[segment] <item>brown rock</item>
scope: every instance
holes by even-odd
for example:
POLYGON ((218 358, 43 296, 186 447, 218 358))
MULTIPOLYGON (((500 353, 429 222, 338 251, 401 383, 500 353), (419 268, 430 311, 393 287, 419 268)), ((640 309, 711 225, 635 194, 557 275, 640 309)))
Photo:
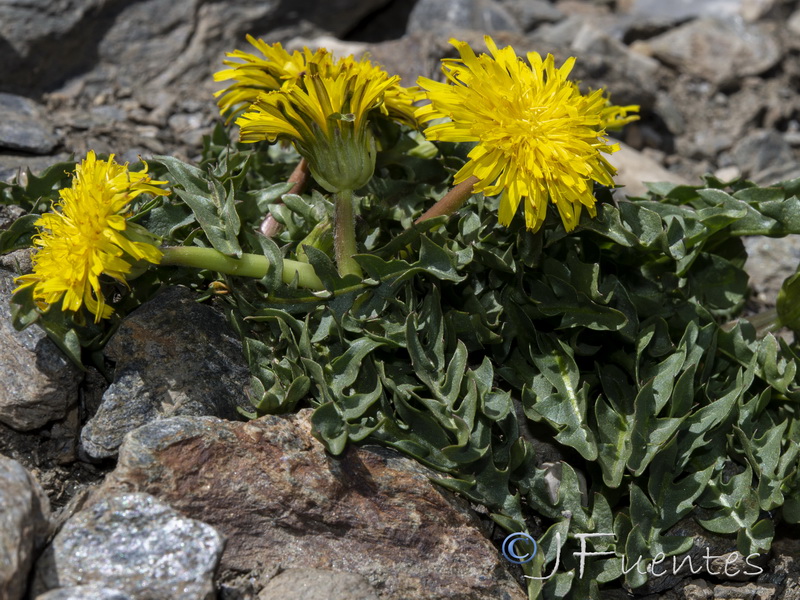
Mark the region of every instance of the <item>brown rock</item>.
POLYGON ((330 457, 311 433, 307 410, 289 417, 271 416, 247 423, 229 422, 207 417, 176 417, 153 422, 129 434, 120 449, 118 466, 101 487, 95 499, 126 490, 147 492, 165 501, 188 516, 212 525, 228 539, 220 568, 246 572, 262 565, 267 572, 274 568, 319 568, 359 574, 366 578, 382 599, 521 599, 527 597, 506 569, 499 553, 480 531, 480 523, 466 502, 429 482, 435 473, 392 451, 380 448, 351 448, 340 457, 330 457))
POLYGON ((267 586, 260 593, 257 600, 379 600, 374 590, 362 576, 353 574, 319 569, 288 569, 271 579, 267 586))
POLYGON ((757 584, 749 583, 742 585, 718 585, 714 587, 714 594, 713 598, 716 600, 771 600, 776 597, 778 585, 770 584, 757 584))
POLYGON ((682 592, 684 600, 708 600, 713 597, 713 591, 707 582, 702 579, 688 581, 683 587, 682 592))

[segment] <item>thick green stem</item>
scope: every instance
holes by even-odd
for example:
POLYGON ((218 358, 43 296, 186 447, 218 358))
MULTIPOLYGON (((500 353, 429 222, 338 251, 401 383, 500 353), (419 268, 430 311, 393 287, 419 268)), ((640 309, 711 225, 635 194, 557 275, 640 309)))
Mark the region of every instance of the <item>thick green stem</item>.
POLYGON ((355 223, 353 194, 351 190, 339 190, 334 197, 334 247, 337 266, 341 276, 352 274, 363 277, 361 268, 352 256, 357 253, 357 248, 355 234, 355 223))
MULTIPOLYGON (((159 264, 166 266, 179 266, 210 270, 231 275, 246 277, 263 278, 267 273, 270 266, 269 260, 265 256, 245 253, 238 259, 227 256, 212 248, 205 248, 194 246, 162 247, 163 256, 159 264)), ((315 290, 323 290, 324 286, 310 264, 284 258, 282 279, 284 283, 290 284, 297 276, 299 287, 315 290)))
POLYGON ((416 221, 417 224, 429 219, 443 215, 451 215, 460 208, 472 194, 474 185, 479 181, 474 175, 470 177, 447 192, 442 198, 420 217, 416 221))

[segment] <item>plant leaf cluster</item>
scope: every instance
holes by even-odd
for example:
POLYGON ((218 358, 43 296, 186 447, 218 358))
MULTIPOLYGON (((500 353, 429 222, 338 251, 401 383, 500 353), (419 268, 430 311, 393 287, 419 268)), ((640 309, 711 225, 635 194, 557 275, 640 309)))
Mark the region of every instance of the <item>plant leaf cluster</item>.
POLYGON ((280 252, 289 256, 302 250, 327 287, 321 294, 259 281, 234 286, 232 313, 253 370, 253 415, 293 410, 300 403, 311 404, 316 433, 334 455, 351 443, 379 440, 448 475, 437 482, 486 507, 503 530, 528 530, 539 535, 542 558, 526 567, 529 574, 549 572, 560 549, 560 567, 543 586, 544 597, 559 597, 567 590, 598 598, 598 585, 621 577, 633 588, 648 580, 637 568, 623 573, 619 560, 596 559, 579 578, 575 533, 614 533, 614 537, 590 538, 589 547, 634 561, 687 553, 693 539, 673 533, 685 519, 694 519, 710 532, 727 536, 743 555, 768 552, 777 519, 798 523, 800 425, 798 419, 797 347, 780 337, 760 334, 743 316, 749 291, 743 235, 783 236, 800 233, 800 181, 764 189, 742 181, 729 186, 709 177, 701 187, 654 185, 647 197, 616 203, 601 189, 599 215, 568 235, 553 220, 534 236, 516 220, 509 229, 497 226, 497 201, 477 194, 457 216, 412 225, 428 198, 444 190, 436 178, 457 167, 467 149, 444 144, 433 169, 421 171, 387 160, 363 195, 359 233, 366 251, 356 257, 365 274, 364 281, 339 277, 329 255, 300 239, 327 217, 323 199, 317 193, 289 198, 276 214, 287 227, 280 252))
MULTIPOLYGON (((446 190, 448 178, 462 164, 469 147, 443 143, 432 157, 432 146, 393 124, 383 123, 376 175, 360 194, 358 237, 363 253, 354 256, 366 276, 338 276, 327 239, 332 205, 319 189, 288 196, 285 181, 297 157, 282 149, 232 146, 220 127, 208 141, 203 162, 195 167, 166 156, 149 163, 156 173, 172 181, 174 194, 144 206, 136 219, 168 243, 208 246, 234 257, 244 252, 264 253, 276 267, 258 282, 204 272, 189 278, 168 268, 153 270, 151 286, 179 281, 217 298, 240 335, 252 373, 252 417, 312 406, 314 431, 332 454, 341 454, 349 443, 378 442, 394 448, 443 473, 437 482, 483 506, 504 531, 529 531, 540 544, 536 560, 523 567, 529 576, 554 575, 544 581, 530 580, 529 594, 599 598, 600 585, 622 578, 631 588, 644 584, 648 576, 635 569, 623 573, 619 557, 631 562, 688 553, 693 539, 676 533, 685 519, 693 519, 710 532, 727 537, 744 554, 768 552, 777 522, 800 523, 800 391, 797 344, 759 331, 744 318, 749 291, 743 235, 780 237, 800 233, 800 180, 764 189, 743 181, 727 184, 707 177, 702 186, 652 185, 647 197, 615 202, 607 190, 598 189, 598 215, 567 235, 553 213, 538 234, 529 233, 518 218, 507 229, 497 224, 497 200, 476 194, 458 214, 414 224, 415 219, 446 190), (312 263, 326 290, 314 292, 281 282, 280 257, 312 263), (614 534, 588 539, 588 550, 615 554, 589 561, 582 576, 575 556, 582 533, 614 534), (283 226, 282 234, 270 240, 254 232, 267 209, 283 226)), ((32 210, 36 199, 20 203, 32 210)))

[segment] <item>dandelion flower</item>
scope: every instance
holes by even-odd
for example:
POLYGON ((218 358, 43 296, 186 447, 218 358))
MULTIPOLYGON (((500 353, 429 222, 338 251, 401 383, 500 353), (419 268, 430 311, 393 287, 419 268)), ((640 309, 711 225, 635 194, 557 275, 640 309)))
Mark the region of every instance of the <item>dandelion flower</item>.
POLYGON ((386 91, 398 81, 399 77, 390 77, 384 72, 370 73, 345 66, 334 76, 318 72, 312 63, 309 73, 304 76, 304 86, 297 85, 287 89, 261 94, 249 110, 236 121, 241 129, 241 141, 246 142, 283 139, 292 142, 300 154, 308 160, 310 170, 317 182, 330 192, 358 189, 368 182, 374 170, 375 160, 374 140, 367 126, 370 112, 382 106, 386 91))
MULTIPOLYGON (((418 90, 414 88, 406 88, 399 85, 400 77, 392 77, 393 83, 386 87, 383 97, 383 101, 378 108, 382 114, 394 120, 416 128, 418 123, 415 117, 415 108, 413 104, 415 96, 418 90)), ((328 76, 334 78, 356 74, 363 80, 373 79, 382 80, 389 76, 381 67, 374 65, 367 59, 356 61, 351 57, 340 60, 331 65, 328 76)))
POLYGON ((248 34, 246 39, 261 55, 253 54, 238 50, 226 54, 231 60, 222 61, 228 68, 214 74, 214 81, 235 80, 229 86, 215 93, 221 113, 247 107, 255 101, 260 93, 290 88, 297 83, 305 73, 309 63, 323 65, 331 62, 331 57, 326 50, 320 49, 313 53, 307 48, 290 53, 284 49, 280 43, 266 44, 263 40, 254 38, 248 34))
MULTIPOLYGON (((301 51, 287 52, 280 43, 270 44, 248 35, 247 40, 256 49, 257 54, 237 50, 226 55, 230 58, 222 62, 228 67, 214 74, 215 81, 234 81, 229 86, 215 93, 221 113, 234 112, 247 108, 256 101, 261 93, 279 90, 288 90, 297 84, 306 89, 305 76, 313 71, 323 77, 336 78, 358 72, 362 78, 383 78, 387 76, 383 70, 366 59, 357 61, 350 57, 334 61, 333 57, 326 49, 319 49, 313 52, 305 46, 301 51)), ((413 103, 413 91, 400 86, 398 77, 385 91, 381 112, 394 120, 416 126, 413 103)))
POLYGON ((449 84, 422 78, 417 81, 430 103, 416 110, 416 116, 422 123, 444 118, 448 119, 429 126, 425 132, 428 139, 455 142, 478 142, 469 154, 469 160, 455 175, 455 185, 474 177, 478 179, 472 191, 492 195, 502 193, 498 217, 500 224, 508 225, 522 202, 527 229, 537 231, 545 219, 548 201, 555 204, 566 229, 570 231, 577 225, 583 208, 592 216, 596 215, 593 182, 613 187, 614 169, 603 155, 618 151, 618 145, 607 143, 605 128, 617 127, 637 117, 626 114, 639 108, 634 106, 621 107, 610 105, 600 89, 583 96, 576 84, 567 79, 576 59, 570 58, 558 69, 551 54, 544 59, 536 52, 527 53, 527 64, 517 56, 511 46, 500 50, 489 36, 484 39, 491 54, 476 55, 467 43, 451 39, 461 58, 443 60, 443 71, 449 84))
POLYGON ((33 241, 37 249, 33 257, 33 273, 16 278, 16 282, 21 284, 16 291, 32 287, 34 300, 44 311, 61 301, 62 310, 76 312, 84 305, 95 315, 95 323, 110 316, 113 311, 106 303, 101 286, 100 276, 107 275, 124 283, 133 263, 140 260, 158 264, 162 255, 153 236, 142 227, 127 221, 124 212, 133 199, 143 193, 165 196, 168 192, 156 186, 167 182, 150 180, 146 168, 141 171, 129 171, 126 165, 116 164, 113 155, 106 161, 97 159, 91 150, 85 160, 76 167, 72 187, 59 190, 60 200, 51 211, 43 215, 36 222, 39 232, 33 241))

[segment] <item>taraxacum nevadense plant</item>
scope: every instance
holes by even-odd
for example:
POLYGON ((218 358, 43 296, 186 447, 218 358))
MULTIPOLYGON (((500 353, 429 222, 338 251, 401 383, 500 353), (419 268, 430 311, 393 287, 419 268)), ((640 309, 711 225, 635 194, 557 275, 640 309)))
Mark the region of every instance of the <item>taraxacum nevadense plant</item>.
MULTIPOLYGON (((249 39, 261 55, 233 52, 218 80, 233 82, 217 95, 221 110, 240 124, 245 144, 232 143, 223 125, 209 138, 198 167, 163 155, 139 170, 88 157, 71 180, 76 189, 88 163, 113 168, 115 185, 97 229, 106 241, 75 280, 46 267, 48 246, 65 255, 91 246, 64 232, 73 208, 48 203, 72 188, 61 164, 22 185, 0 184, 1 199, 31 211, 0 235, 0 252, 39 244, 34 274, 20 276, 14 314, 19 327, 37 321, 76 360, 95 358, 118 320, 164 284, 185 284, 225 308, 242 341, 253 375, 250 391, 254 416, 311 406, 316 434, 333 454, 366 439, 396 448, 443 473, 438 483, 486 507, 504 531, 529 531, 541 548, 524 570, 531 578, 555 572, 546 580, 528 579, 530 597, 600 597, 601 585, 621 579, 634 588, 647 582, 647 574, 604 557, 588 562, 581 577, 574 555, 580 533, 614 534, 588 540, 588 550, 647 561, 691 552, 690 519, 746 554, 767 552, 778 521, 800 523, 800 430, 797 344, 768 332, 785 324, 797 329, 797 276, 788 279, 773 311, 747 317, 744 236, 800 234, 800 180, 761 189, 746 181, 722 182, 709 176, 699 186, 651 185, 647 197, 612 202, 613 170, 604 156, 616 149, 606 132, 635 118, 636 107, 612 105, 600 90, 585 94, 567 78, 574 60, 557 67, 553 58, 529 53, 526 60, 486 39, 489 54, 477 54, 464 42, 454 42, 461 58, 444 60, 445 83, 422 78, 415 92, 370 63, 307 49, 290 54, 279 46, 249 39), (301 191, 286 180, 306 160, 314 179, 301 191), (265 213, 279 226, 259 233, 265 213), (412 92, 423 104, 412 109, 412 92)), ((73 200, 97 208, 98 196, 86 193, 73 200)))

